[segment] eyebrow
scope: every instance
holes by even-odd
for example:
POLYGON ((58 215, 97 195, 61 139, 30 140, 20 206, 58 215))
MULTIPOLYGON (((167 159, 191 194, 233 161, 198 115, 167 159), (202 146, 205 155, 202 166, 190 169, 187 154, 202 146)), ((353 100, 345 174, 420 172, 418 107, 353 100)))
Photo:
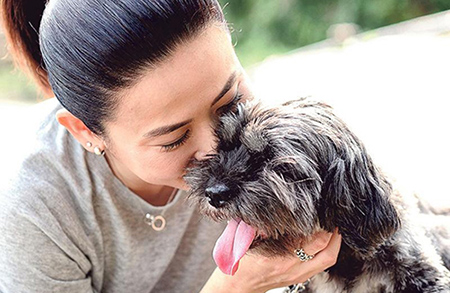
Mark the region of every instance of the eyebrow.
POLYGON ((150 138, 158 136, 161 136, 172 132, 190 123, 194 119, 191 119, 178 123, 170 125, 159 127, 148 132, 143 135, 144 138, 150 138))
POLYGON ((212 106, 213 106, 229 91, 235 82, 237 78, 237 73, 235 70, 230 76, 223 88, 219 94, 213 101, 211 105, 212 106))
MULTIPOLYGON (((193 118, 188 120, 184 121, 170 125, 159 127, 148 132, 143 135, 143 138, 151 138, 168 134, 192 122, 193 118)), ((237 73, 235 70, 230 76, 227 81, 223 88, 216 98, 212 101, 211 107, 219 101, 231 88, 235 82, 237 78, 237 73)))

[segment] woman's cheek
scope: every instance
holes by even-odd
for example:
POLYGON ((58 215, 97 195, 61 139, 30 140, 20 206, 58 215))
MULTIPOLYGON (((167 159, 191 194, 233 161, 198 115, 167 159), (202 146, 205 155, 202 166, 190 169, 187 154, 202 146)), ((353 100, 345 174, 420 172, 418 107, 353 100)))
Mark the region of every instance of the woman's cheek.
POLYGON ((185 165, 185 161, 188 161, 188 159, 184 157, 179 156, 178 154, 172 153, 164 153, 156 155, 148 161, 150 161, 149 166, 153 175, 153 176, 163 178, 170 178, 179 177, 184 171, 185 165))

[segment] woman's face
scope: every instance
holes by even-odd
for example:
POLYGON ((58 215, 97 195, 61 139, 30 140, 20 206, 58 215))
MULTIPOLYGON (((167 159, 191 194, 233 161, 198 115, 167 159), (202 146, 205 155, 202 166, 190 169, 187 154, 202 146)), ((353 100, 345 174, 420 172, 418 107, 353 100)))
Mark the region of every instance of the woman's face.
POLYGON ((235 54, 229 34, 221 26, 212 25, 191 41, 178 47, 170 58, 154 68, 150 69, 132 88, 126 90, 122 93, 114 121, 105 124, 109 139, 105 143, 108 162, 116 175, 124 184, 137 193, 151 186, 170 186, 184 189, 188 188, 183 179, 184 171, 192 159, 200 160, 208 153, 213 151, 215 145, 213 128, 220 114, 239 98, 246 99, 250 96, 246 76, 235 54))

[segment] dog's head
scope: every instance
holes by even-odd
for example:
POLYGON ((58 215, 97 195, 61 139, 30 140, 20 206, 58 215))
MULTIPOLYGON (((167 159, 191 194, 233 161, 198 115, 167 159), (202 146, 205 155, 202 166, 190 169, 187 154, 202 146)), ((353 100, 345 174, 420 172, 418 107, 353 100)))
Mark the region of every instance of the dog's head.
POLYGON ((345 243, 362 257, 370 257, 379 245, 398 228, 399 222, 395 209, 389 201, 391 186, 369 157, 363 145, 344 123, 333 114, 331 108, 325 104, 305 99, 301 99, 273 108, 263 108, 258 105, 239 104, 236 110, 224 115, 216 132, 218 141, 217 153, 206 160, 198 162, 189 170, 185 178, 191 187, 192 196, 198 200, 203 213, 216 220, 231 220, 235 230, 252 227, 256 233, 251 245, 259 253, 270 255, 292 253, 299 244, 299 239, 306 239, 321 228, 331 232, 338 227, 345 243), (247 225, 243 228, 238 228, 240 220, 247 225))

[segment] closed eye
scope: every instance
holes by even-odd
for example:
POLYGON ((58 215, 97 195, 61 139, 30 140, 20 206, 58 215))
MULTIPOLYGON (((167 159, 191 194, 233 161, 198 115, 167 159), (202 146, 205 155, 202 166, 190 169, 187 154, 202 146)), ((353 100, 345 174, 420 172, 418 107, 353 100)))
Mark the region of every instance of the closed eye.
POLYGON ((190 135, 190 130, 188 129, 183 135, 182 137, 181 137, 177 140, 176 141, 169 144, 163 145, 161 146, 161 150, 165 152, 169 152, 181 146, 182 145, 189 139, 190 135))
POLYGON ((229 112, 233 111, 236 109, 236 105, 240 102, 243 96, 243 94, 239 93, 239 90, 237 90, 235 95, 233 99, 227 104, 217 109, 217 113, 218 115, 222 115, 229 112))

